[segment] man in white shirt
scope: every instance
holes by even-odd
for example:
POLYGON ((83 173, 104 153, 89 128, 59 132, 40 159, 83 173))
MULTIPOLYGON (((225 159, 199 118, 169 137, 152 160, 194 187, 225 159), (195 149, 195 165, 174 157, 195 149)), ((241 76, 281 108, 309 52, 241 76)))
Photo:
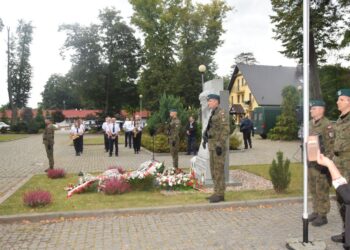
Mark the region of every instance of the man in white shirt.
POLYGON ((76 156, 80 156, 80 155, 82 151, 81 145, 81 141, 80 136, 84 135, 83 134, 83 131, 80 125, 80 121, 78 120, 76 120, 72 126, 70 131, 70 135, 73 141, 74 146, 76 154, 76 156))
POLYGON ((80 139, 80 149, 81 149, 80 151, 82 155, 83 152, 84 141, 83 137, 86 129, 84 123, 85 122, 81 119, 79 119, 80 123, 80 128, 82 132, 82 133, 79 139, 80 139))
POLYGON ((125 132, 125 146, 126 148, 129 144, 129 148, 131 148, 132 140, 133 136, 132 136, 134 128, 134 125, 132 120, 131 120, 127 117, 123 125, 123 129, 125 132))
POLYGON ((107 128, 110 123, 111 118, 108 115, 105 119, 105 121, 102 125, 102 129, 104 133, 104 140, 105 152, 109 152, 109 143, 107 131, 107 128))
POLYGON ((109 142, 109 156, 111 157, 113 152, 113 148, 115 145, 115 156, 118 156, 118 132, 120 131, 120 127, 119 124, 116 123, 116 119, 114 118, 112 118, 110 124, 109 123, 107 127, 107 131, 109 142))

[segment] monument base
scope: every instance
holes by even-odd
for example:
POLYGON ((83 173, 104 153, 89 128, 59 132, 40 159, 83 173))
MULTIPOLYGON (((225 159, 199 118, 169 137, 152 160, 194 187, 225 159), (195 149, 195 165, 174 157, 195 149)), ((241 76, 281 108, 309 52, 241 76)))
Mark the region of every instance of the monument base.
MULTIPOLYGON (((242 184, 243 183, 239 182, 233 178, 229 178, 229 180, 225 182, 226 186, 227 187, 232 186, 230 187, 235 186, 242 186, 242 184)), ((204 187, 208 188, 212 188, 213 187, 213 183, 211 178, 210 180, 206 180, 204 184, 204 187)))
POLYGON ((286 248, 292 250, 324 250, 326 249, 326 245, 324 241, 318 240, 309 241, 308 243, 302 242, 304 241, 300 238, 291 238, 293 239, 288 239, 286 243, 286 248))

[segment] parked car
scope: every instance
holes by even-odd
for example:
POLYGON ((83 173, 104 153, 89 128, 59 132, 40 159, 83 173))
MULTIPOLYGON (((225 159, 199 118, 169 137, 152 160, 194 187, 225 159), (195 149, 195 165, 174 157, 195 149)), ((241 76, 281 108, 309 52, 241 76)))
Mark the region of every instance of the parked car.
POLYGON ((3 122, 0 122, 0 131, 6 131, 10 130, 10 125, 7 124, 3 122))

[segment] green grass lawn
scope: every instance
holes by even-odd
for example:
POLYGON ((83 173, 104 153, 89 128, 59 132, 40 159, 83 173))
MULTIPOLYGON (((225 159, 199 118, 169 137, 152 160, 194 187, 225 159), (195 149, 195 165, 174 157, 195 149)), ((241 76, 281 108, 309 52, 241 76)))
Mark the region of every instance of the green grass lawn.
MULTIPOLYGON (((63 188, 71 183, 76 184, 79 176, 69 174, 66 178, 53 180, 46 177, 46 175, 35 175, 13 195, 0 205, 0 215, 5 215, 25 213, 36 213, 45 212, 68 211, 106 209, 146 207, 207 203, 204 198, 209 195, 204 193, 195 191, 191 192, 184 192, 180 194, 167 196, 161 194, 158 190, 146 192, 135 191, 120 195, 113 195, 111 196, 93 192, 89 193, 75 194, 70 198, 66 197, 67 193, 63 188), (50 191, 53 195, 53 203, 45 207, 33 209, 25 206, 22 201, 22 197, 24 192, 38 188, 50 191)), ((272 190, 227 191, 225 197, 226 201, 235 201, 274 198, 281 198, 285 197, 298 196, 302 194, 302 164, 291 164, 292 181, 286 193, 282 194, 277 194, 272 190)), ((251 172, 269 179, 268 169, 270 165, 254 165, 250 166, 232 167, 230 169, 240 169, 251 172)))
POLYGON ((4 142, 20 139, 28 137, 28 135, 24 134, 0 134, 0 142, 4 142))

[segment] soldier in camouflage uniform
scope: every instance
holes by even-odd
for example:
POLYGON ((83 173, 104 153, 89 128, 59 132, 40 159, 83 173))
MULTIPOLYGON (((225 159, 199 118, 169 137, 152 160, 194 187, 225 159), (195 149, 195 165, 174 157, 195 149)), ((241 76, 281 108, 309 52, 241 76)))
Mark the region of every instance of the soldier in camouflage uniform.
MULTIPOLYGON (((312 196, 313 213, 309 215, 309 220, 313 226, 321 226, 328 223, 327 216, 330 210, 330 202, 329 193, 331 184, 330 181, 330 175, 328 169, 322 166, 318 165, 316 161, 308 163, 308 177, 309 189, 312 196)), ((322 142, 322 153, 331 159, 333 157, 334 131, 332 124, 324 115, 325 109, 325 102, 322 100, 312 100, 310 103, 310 112, 312 120, 309 123, 309 135, 319 135, 322 142)))
POLYGON ((49 168, 48 168, 44 171, 46 172, 50 169, 53 169, 54 167, 53 147, 54 143, 54 131, 55 129, 53 125, 49 119, 45 119, 45 128, 43 134, 43 143, 45 146, 46 151, 49 162, 49 168))
POLYGON ((203 145, 204 149, 206 146, 205 142, 208 141, 209 154, 210 160, 210 169, 213 181, 214 187, 214 194, 208 198, 210 203, 214 203, 224 201, 225 185, 225 179, 224 168, 226 156, 227 148, 226 141, 229 135, 229 125, 227 112, 219 106, 220 100, 220 96, 215 94, 209 94, 208 97, 208 106, 212 111, 211 115, 209 119, 208 124, 203 136, 203 145))
MULTIPOLYGON (((341 113, 335 125, 334 159, 333 160, 335 164, 343 175, 349 183, 350 179, 350 89, 342 89, 337 92, 338 99, 337 103, 338 109, 341 113)), ((341 197, 337 195, 338 204, 340 213, 344 224, 345 220, 345 206, 344 202, 341 197)), ((336 242, 344 242, 344 233, 338 235, 332 236, 331 239, 336 242)))
POLYGON ((169 125, 169 130, 168 135, 169 137, 170 151, 173 161, 173 167, 178 170, 178 155, 180 140, 180 135, 181 123, 179 119, 177 117, 177 110, 175 109, 171 109, 170 112, 171 121, 169 125))

